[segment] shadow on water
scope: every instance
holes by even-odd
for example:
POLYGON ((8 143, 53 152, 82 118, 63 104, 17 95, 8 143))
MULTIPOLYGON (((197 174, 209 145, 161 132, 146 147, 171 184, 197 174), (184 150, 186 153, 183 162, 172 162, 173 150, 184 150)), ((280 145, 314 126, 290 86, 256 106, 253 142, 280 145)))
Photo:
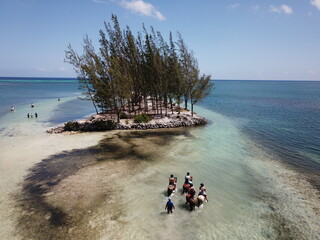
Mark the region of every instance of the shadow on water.
MULTIPOLYGON (((28 239, 70 239, 70 229, 78 228, 77 236, 81 236, 81 239, 97 239, 97 229, 90 228, 84 220, 87 214, 82 211, 76 211, 71 214, 57 207, 51 205, 46 201, 46 197, 52 194, 52 188, 59 184, 62 180, 77 173, 81 169, 110 161, 114 161, 128 159, 131 171, 127 175, 135 174, 135 169, 141 170, 140 162, 149 161, 153 161, 155 155, 161 153, 162 147, 171 143, 175 137, 183 135, 190 136, 187 130, 168 130, 120 132, 108 136, 95 146, 84 149, 77 149, 56 154, 49 157, 36 164, 31 168, 22 185, 22 191, 14 196, 16 200, 19 213, 17 228, 18 233, 28 239)), ((121 216, 122 212, 117 212, 113 215, 121 216)), ((101 193, 101 197, 105 198, 106 193, 101 193)), ((113 192, 108 191, 108 195, 113 192)))

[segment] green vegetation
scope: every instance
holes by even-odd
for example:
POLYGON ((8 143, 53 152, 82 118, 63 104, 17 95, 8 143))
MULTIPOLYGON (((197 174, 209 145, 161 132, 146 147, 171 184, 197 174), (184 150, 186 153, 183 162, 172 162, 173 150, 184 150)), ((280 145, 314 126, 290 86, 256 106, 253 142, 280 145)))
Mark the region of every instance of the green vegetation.
POLYGON ((64 124, 64 130, 67 131, 78 131, 80 130, 80 126, 79 122, 74 121, 70 121, 64 124))
POLYGON ((96 121, 91 124, 91 128, 95 130, 93 131, 104 131, 116 129, 115 128, 117 124, 113 121, 111 120, 103 121, 105 120, 99 120, 101 121, 96 121))
POLYGON ((117 123, 111 120, 103 121, 105 120, 96 120, 98 121, 89 122, 91 123, 87 122, 80 124, 79 122, 73 121, 72 121, 65 123, 64 127, 64 131, 85 131, 83 132, 92 131, 104 131, 116 129, 117 123))
POLYGON ((151 121, 151 119, 147 114, 143 113, 141 114, 139 114, 134 117, 134 122, 137 123, 146 123, 150 121, 151 121))
POLYGON ((129 118, 128 114, 127 114, 124 112, 120 112, 120 119, 128 119, 129 118))
POLYGON ((121 30, 116 16, 112 14, 112 24, 105 22, 105 31, 100 30, 99 51, 97 52, 88 36, 84 39, 83 54, 79 56, 73 49, 70 44, 66 53, 66 61, 73 65, 79 79, 80 87, 83 91, 83 99, 92 101, 97 113, 99 108, 102 111, 113 111, 117 116, 117 120, 119 123, 123 111, 137 116, 141 112, 149 113, 150 109, 154 110, 156 114, 167 115, 168 109, 174 110, 172 105, 177 104, 180 112, 180 104, 183 103, 186 110, 191 103, 191 110, 193 114, 193 105, 205 97, 209 94, 213 86, 210 75, 200 75, 200 73, 197 62, 191 51, 189 51, 180 34, 178 34, 178 40, 176 44, 173 40, 172 33, 169 34, 169 44, 165 41, 160 32, 156 31, 151 27, 149 33, 143 25, 143 31, 134 36, 128 25, 125 30, 121 30), (148 106, 148 97, 152 102, 152 107, 148 106))

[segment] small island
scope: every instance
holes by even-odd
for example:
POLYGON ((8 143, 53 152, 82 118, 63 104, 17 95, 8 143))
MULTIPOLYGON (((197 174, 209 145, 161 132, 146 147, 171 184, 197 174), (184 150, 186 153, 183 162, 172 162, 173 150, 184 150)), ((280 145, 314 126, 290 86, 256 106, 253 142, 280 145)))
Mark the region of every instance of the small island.
POLYGON ((188 127, 193 126, 204 125, 208 123, 206 119, 188 110, 183 110, 179 112, 177 111, 168 113, 165 117, 155 113, 148 115, 144 113, 133 116, 121 111, 119 124, 115 121, 116 115, 112 111, 105 113, 101 113, 93 115, 89 118, 84 120, 75 121, 71 121, 66 123, 62 126, 52 128, 46 131, 48 133, 68 133, 68 134, 76 132, 104 131, 113 130, 143 130, 152 129, 167 128, 188 127))
POLYGON ((168 128, 187 126, 202 125, 208 123, 205 119, 195 114, 193 110, 195 104, 209 95, 213 87, 213 83, 210 75, 200 74, 198 64, 193 52, 189 50, 180 33, 176 33, 178 39, 174 41, 172 33, 169 33, 169 42, 165 41, 161 33, 150 27, 150 33, 143 25, 143 30, 135 36, 128 26, 122 30, 116 16, 112 14, 112 24, 105 22, 105 30, 100 30, 99 49, 98 53, 88 36, 84 39, 83 54, 79 55, 69 44, 65 61, 73 65, 78 77, 79 85, 83 95, 81 99, 91 101, 97 114, 86 120, 67 122, 64 127, 55 128, 47 131, 49 133, 60 133, 66 131, 102 131, 118 129, 122 130, 133 129, 145 129, 168 128))

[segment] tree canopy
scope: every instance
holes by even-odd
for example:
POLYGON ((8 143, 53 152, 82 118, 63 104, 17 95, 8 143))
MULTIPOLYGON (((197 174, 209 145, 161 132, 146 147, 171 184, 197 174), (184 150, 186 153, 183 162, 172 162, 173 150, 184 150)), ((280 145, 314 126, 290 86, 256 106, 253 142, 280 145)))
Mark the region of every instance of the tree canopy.
POLYGON ((166 115, 168 110, 174 111, 174 105, 180 113, 180 104, 184 102, 184 108, 187 109, 190 102, 192 114, 193 114, 193 105, 201 100, 209 94, 213 86, 210 75, 200 75, 197 61, 192 52, 188 48, 179 32, 178 41, 174 43, 172 33, 169 34, 169 42, 165 41, 160 32, 154 30, 152 26, 149 32, 143 25, 143 31, 134 35, 128 26, 122 31, 116 15, 112 15, 112 23, 104 23, 105 30, 100 30, 100 48, 96 51, 91 40, 86 35, 81 56, 69 45, 66 51, 66 61, 73 65, 78 77, 83 96, 83 99, 92 101, 96 111, 114 111, 119 122, 121 112, 127 112, 134 115, 141 112, 148 113, 152 110, 155 114, 166 115), (147 104, 151 101, 152 105, 147 104))

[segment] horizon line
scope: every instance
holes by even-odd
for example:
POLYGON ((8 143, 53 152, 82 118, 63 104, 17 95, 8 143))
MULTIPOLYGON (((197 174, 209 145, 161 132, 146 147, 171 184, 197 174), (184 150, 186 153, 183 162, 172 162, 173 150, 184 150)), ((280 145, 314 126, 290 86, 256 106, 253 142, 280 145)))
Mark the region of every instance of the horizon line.
MULTIPOLYGON (((303 79, 305 80, 299 79, 233 79, 227 78, 229 79, 220 78, 216 78, 218 79, 210 79, 213 81, 300 81, 307 82, 307 81, 311 82, 320 81, 320 79, 318 80, 309 80, 303 79)), ((79 78, 77 77, 16 77, 9 77, 3 76, 5 77, 0 76, 0 79, 73 79, 77 80, 79 78)))

